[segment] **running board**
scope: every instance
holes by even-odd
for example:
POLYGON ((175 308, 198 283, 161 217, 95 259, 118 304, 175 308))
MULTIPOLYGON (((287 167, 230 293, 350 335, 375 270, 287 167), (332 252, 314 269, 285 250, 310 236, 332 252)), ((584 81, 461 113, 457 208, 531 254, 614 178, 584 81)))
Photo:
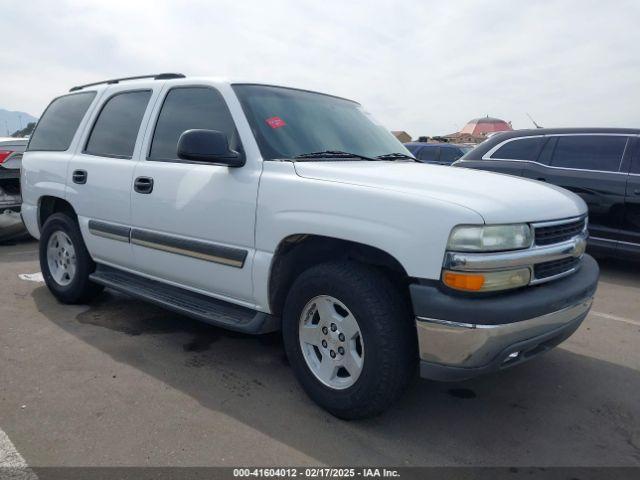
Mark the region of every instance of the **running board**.
POLYGON ((236 305, 201 294, 153 280, 134 274, 103 265, 98 265, 95 272, 90 275, 90 279, 94 282, 104 286, 141 299, 176 312, 219 327, 250 334, 261 334, 276 331, 280 328, 279 320, 274 316, 248 308, 236 305))

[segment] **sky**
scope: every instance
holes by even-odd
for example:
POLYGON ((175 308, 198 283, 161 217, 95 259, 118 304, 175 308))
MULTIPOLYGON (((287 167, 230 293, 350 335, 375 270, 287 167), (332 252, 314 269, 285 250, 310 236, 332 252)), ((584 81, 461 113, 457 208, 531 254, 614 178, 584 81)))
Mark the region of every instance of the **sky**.
POLYGON ((38 117, 51 99, 74 85, 116 77, 162 72, 178 72, 195 76, 208 75, 246 81, 272 83, 320 91, 357 100, 390 130, 405 130, 413 136, 448 134, 459 130, 472 118, 488 115, 511 121, 515 129, 532 127, 527 112, 543 127, 606 126, 640 127, 640 0, 578 1, 473 0, 405 1, 261 0, 157 1, 136 0, 82 1, 30 1, 0 0, 2 31, 0 38, 0 109, 24 111, 38 117))

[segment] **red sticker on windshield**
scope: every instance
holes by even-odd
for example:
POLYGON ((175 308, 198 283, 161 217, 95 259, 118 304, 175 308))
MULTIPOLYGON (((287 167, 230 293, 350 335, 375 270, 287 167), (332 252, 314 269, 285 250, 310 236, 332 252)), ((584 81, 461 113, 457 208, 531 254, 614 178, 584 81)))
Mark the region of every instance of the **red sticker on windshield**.
POLYGON ((272 117, 268 118, 264 121, 272 128, 275 129, 280 128, 286 125, 285 121, 281 118, 277 116, 272 117))

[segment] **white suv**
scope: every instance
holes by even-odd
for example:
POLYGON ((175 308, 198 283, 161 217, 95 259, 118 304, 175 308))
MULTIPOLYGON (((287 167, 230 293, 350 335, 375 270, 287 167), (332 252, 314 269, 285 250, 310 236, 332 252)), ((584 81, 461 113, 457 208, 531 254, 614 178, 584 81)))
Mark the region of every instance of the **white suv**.
POLYGON ((399 396, 414 374, 418 360, 422 377, 441 380, 464 379, 519 363, 554 346, 576 330, 588 312, 597 285, 598 265, 583 251, 587 234, 586 206, 580 198, 560 188, 497 174, 421 164, 355 101, 299 89, 163 74, 81 86, 52 101, 39 122, 22 161, 23 218, 31 234, 40 238, 40 263, 48 288, 63 303, 86 302, 105 286, 127 293, 221 327, 257 334, 281 329, 288 358, 299 381, 314 401, 341 418, 359 418, 378 414, 399 396))

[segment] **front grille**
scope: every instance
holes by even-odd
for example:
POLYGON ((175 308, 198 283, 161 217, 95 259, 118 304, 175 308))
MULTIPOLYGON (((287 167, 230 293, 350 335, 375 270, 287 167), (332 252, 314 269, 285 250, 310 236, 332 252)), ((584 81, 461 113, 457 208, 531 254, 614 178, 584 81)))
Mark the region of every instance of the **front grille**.
POLYGON ((548 278, 567 272, 578 266, 581 258, 573 257, 541 263, 534 265, 534 278, 537 280, 548 278))
POLYGON ((582 219, 566 223, 548 226, 535 227, 535 241, 536 245, 549 245, 566 241, 576 236, 582 232, 585 226, 585 218, 582 219))

